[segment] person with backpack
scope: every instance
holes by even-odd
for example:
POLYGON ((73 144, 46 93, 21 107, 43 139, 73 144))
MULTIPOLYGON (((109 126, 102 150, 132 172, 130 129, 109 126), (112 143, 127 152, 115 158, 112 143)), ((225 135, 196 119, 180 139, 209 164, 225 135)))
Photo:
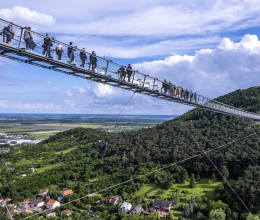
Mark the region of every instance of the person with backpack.
POLYGON ((12 29, 12 27, 14 23, 12 21, 9 26, 5 27, 3 32, 5 32, 3 34, 5 35, 7 39, 6 38, 6 43, 9 44, 11 43, 11 41, 13 38, 15 34, 12 29))
POLYGON ((75 50, 73 46, 73 42, 70 42, 70 46, 68 47, 67 52, 69 59, 68 63, 71 64, 71 62, 75 61, 74 60, 74 50, 75 50))
POLYGON ((126 74, 126 72, 124 66, 121 66, 118 71, 118 73, 120 80, 125 80, 126 74))
POLYGON ((64 54, 65 53, 61 44, 62 43, 58 43, 57 47, 56 48, 56 53, 58 57, 58 60, 61 60, 62 54, 63 53, 64 54))
POLYGON ((96 69, 97 65, 97 59, 95 51, 92 51, 92 55, 91 53, 90 58, 89 70, 91 65, 92 67, 92 71, 94 71, 96 69))
POLYGON ((51 48, 53 45, 50 38, 49 34, 47 33, 45 38, 44 39, 44 44, 42 46, 44 50, 43 51, 42 55, 45 55, 46 52, 46 56, 50 57, 48 58, 52 58, 51 55, 51 48))
POLYGON ((128 78, 128 81, 129 83, 132 75, 132 71, 133 73, 131 65, 129 64, 127 68, 127 69, 126 73, 128 78))
POLYGON ((82 67, 84 68, 86 60, 87 60, 87 55, 85 51, 85 48, 82 48, 82 51, 80 53, 80 58, 82 62, 83 63, 79 66, 82 67))
POLYGON ((34 47, 34 44, 32 34, 30 31, 31 31, 31 27, 29 27, 25 29, 24 34, 24 40, 26 44, 26 48, 27 50, 32 49, 34 49, 33 45, 34 47))
POLYGON ((163 81, 162 89, 163 87, 164 91, 165 95, 167 92, 168 87, 168 83, 166 79, 163 81))

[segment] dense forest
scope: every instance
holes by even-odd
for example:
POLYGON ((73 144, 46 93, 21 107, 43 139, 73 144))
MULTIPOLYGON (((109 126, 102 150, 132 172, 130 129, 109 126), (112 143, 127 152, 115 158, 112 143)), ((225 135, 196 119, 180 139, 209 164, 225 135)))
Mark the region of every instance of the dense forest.
MULTIPOLYGON (((260 140, 258 124, 251 120, 209 112, 199 109, 195 109, 177 118, 154 127, 136 131, 116 133, 110 133, 98 130, 78 128, 60 133, 51 137, 40 144, 33 146, 24 146, 18 150, 13 150, 4 155, 0 155, 0 163, 11 162, 15 171, 11 172, 4 166, 0 167, 0 191, 3 195, 11 198, 13 203, 17 203, 27 198, 31 198, 46 189, 50 189, 52 193, 52 198, 56 199, 63 188, 71 188, 75 192, 69 199, 75 199, 106 188, 160 168, 176 163, 177 164, 169 167, 102 192, 103 197, 110 195, 121 195, 123 199, 139 199, 133 195, 145 183, 153 183, 166 189, 174 183, 181 183, 194 178, 215 178, 224 181, 217 189, 215 201, 209 201, 203 197, 194 210, 193 219, 197 214, 197 219, 214 219, 209 216, 219 216, 214 210, 222 210, 221 219, 233 220, 238 219, 251 219, 245 207, 217 170, 226 178, 232 178, 238 182, 232 187, 251 212, 257 215, 260 209, 260 171, 258 165, 260 161, 260 140), (202 153, 202 147, 207 154, 215 165, 202 153), (180 163, 178 162, 193 156, 193 158, 180 163), (28 174, 26 178, 19 177, 24 173, 28 174), (36 172, 32 174, 31 167, 35 168, 36 172)), ((217 100, 246 110, 258 113, 260 112, 260 87, 255 87, 245 90, 239 90, 218 98, 217 100)), ((117 212, 117 208, 111 207, 107 210, 105 204, 101 204, 94 206, 95 211, 105 219, 131 219, 117 212)), ((141 203, 145 206, 149 206, 141 197, 137 203, 141 203)), ((86 206, 78 201, 77 207, 86 206)), ((74 219, 84 219, 81 215, 74 219)))

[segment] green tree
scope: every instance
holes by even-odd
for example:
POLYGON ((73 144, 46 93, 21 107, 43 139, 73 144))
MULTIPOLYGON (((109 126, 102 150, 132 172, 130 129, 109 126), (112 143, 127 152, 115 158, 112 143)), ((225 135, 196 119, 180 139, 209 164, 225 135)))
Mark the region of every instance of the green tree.
POLYGON ((247 216, 246 220, 258 220, 260 219, 256 216, 253 216, 251 213, 247 216))
POLYGON ((190 209, 189 205, 186 204, 183 211, 183 216, 184 218, 188 218, 189 217, 191 213, 190 214, 190 209))
POLYGON ((201 181, 199 180, 201 179, 199 173, 197 176, 197 181, 201 181))
POLYGON ((194 174, 192 174, 191 177, 190 184, 190 188, 195 188, 196 186, 196 184, 194 174))
POLYGON ((173 211, 170 211, 168 216, 170 219, 174 219, 174 216, 173 211))
POLYGON ((204 220, 205 219, 204 215, 200 212, 198 212, 196 218, 198 220, 204 220))
POLYGON ((160 215, 159 212, 156 212, 154 216, 155 216, 155 219, 160 219, 160 215))
POLYGON ((211 177, 211 179, 213 183, 217 181, 217 179, 215 173, 213 173, 211 177))
POLYGON ((221 170, 220 170, 222 174, 223 174, 225 178, 229 178, 229 171, 225 165, 221 167, 221 170))
POLYGON ((210 211, 209 216, 209 220, 225 220, 226 216, 226 214, 221 210, 223 209, 216 209, 218 210, 214 210, 210 211))
POLYGON ((171 198, 172 198, 173 205, 177 205, 179 202, 179 197, 178 193, 174 192, 173 193, 171 198))

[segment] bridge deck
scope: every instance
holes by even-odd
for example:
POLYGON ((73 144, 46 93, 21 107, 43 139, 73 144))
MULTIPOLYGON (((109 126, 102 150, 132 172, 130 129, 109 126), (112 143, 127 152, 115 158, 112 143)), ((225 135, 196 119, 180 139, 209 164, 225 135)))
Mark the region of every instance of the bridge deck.
MULTIPOLYGON (((196 98, 194 97, 187 96, 187 98, 168 92, 166 94, 162 91, 163 83, 162 81, 134 70, 130 82, 120 79, 117 69, 122 66, 109 60, 97 56, 98 62, 97 68, 100 72, 90 70, 79 66, 80 62, 76 53, 73 64, 70 64, 62 60, 55 59, 55 51, 52 51, 53 58, 49 58, 41 54, 42 47, 37 47, 37 52, 30 51, 25 49, 25 42, 22 40, 23 28, 17 25, 14 26, 20 30, 19 33, 14 40, 14 45, 7 44, 4 42, 0 42, 0 56, 10 59, 25 63, 70 75, 97 82, 128 90, 158 98, 191 106, 205 109, 211 111, 229 115, 250 118, 256 120, 260 120, 260 115, 242 110, 207 98, 196 94, 196 98)), ((53 43, 61 43, 62 45, 67 47, 68 45, 53 39, 53 43)), ((35 32, 31 32, 38 37, 44 38, 44 36, 35 32)), ((75 51, 79 53, 81 50, 75 48, 75 51)), ((4 24, 9 23, 1 19, 0 19, 4 24)), ((37 45, 43 45, 37 41, 37 45)))

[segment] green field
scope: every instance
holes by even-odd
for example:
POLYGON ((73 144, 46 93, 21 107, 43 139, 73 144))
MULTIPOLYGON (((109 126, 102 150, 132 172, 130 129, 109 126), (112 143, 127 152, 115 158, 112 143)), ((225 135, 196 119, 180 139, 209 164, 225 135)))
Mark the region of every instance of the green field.
MULTIPOLYGON (((136 193, 136 195, 145 196, 145 193, 148 198, 149 198, 150 201, 155 198, 160 199, 164 199, 171 200, 171 196, 173 192, 178 192, 180 196, 180 202, 177 207, 177 208, 183 205, 184 204, 188 203, 192 195, 194 195, 195 199, 197 197, 201 197, 205 196, 209 199, 213 201, 214 201, 215 195, 215 189, 221 184, 221 180, 214 183, 209 183, 209 179, 207 178, 201 178, 201 180, 197 182, 196 187, 192 189, 189 187, 190 183, 186 182, 182 184, 177 183, 172 185, 172 186, 169 190, 165 190, 153 184, 146 184, 142 186, 140 190, 136 193)), ((183 213, 179 210, 174 209, 173 211, 175 216, 177 216, 181 217, 183 213)), ((236 181, 232 179, 228 180, 231 185, 235 185, 236 181)))

